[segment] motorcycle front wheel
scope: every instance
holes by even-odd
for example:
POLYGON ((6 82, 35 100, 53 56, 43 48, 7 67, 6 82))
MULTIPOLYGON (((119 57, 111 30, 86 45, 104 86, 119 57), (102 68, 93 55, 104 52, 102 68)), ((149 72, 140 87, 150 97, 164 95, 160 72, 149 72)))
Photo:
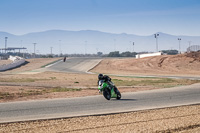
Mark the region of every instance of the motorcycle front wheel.
POLYGON ((109 91, 105 90, 104 92, 103 90, 103 96, 108 100, 112 99, 111 98, 111 93, 110 95, 109 91))

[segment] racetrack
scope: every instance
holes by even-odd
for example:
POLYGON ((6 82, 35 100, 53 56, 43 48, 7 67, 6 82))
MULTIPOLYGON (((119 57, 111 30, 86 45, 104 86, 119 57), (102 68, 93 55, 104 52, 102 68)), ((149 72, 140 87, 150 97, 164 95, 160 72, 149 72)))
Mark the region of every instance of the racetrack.
MULTIPOLYGON (((43 68, 40 70, 45 71, 64 72, 71 73, 93 73, 89 71, 96 66, 101 62, 103 58, 94 58, 82 57, 80 58, 68 58, 64 63, 62 60, 52 65, 50 65, 43 69, 43 68)), ((183 79, 200 80, 200 76, 195 76, 179 75, 180 76, 172 75, 153 75, 147 74, 143 75, 133 74, 125 75, 127 74, 109 74, 110 75, 124 76, 135 77, 159 77, 166 78, 183 79)), ((105 69, 104 68, 104 74, 107 74, 111 71, 109 71, 105 72, 107 70, 105 69)))
MULTIPOLYGON (((167 107, 185 105, 200 103, 200 89, 199 84, 184 87, 180 87, 157 90, 139 92, 129 93, 122 93, 122 100, 117 100, 113 99, 109 101, 105 100, 103 96, 92 96, 77 98, 62 99, 58 99, 39 101, 20 102, 0 103, 0 123, 28 120, 44 119, 53 118, 71 117, 75 116, 92 115, 99 114, 114 113, 140 110, 160 108, 167 107)), ((60 61, 53 65, 47 67, 42 70, 45 71, 52 71, 72 73, 83 73, 87 72, 102 60, 98 58, 71 58, 64 62, 60 61)))
POLYGON ((200 103, 200 91, 199 84, 189 86, 172 88, 157 90, 139 92, 129 93, 122 93, 122 100, 117 100, 113 99, 109 101, 105 100, 103 96, 91 96, 78 98, 60 99, 49 100, 39 101, 22 102, 2 103, 0 105, 0 123, 28 120, 58 118, 89 115, 101 114, 114 113, 132 111, 168 107, 184 105, 195 104, 200 103))
POLYGON ((73 73, 86 73, 91 69, 97 65, 102 59, 100 58, 87 58, 81 57, 83 58, 70 58, 65 61, 66 62, 60 61, 58 62, 53 65, 47 66, 46 71, 64 72, 73 73))

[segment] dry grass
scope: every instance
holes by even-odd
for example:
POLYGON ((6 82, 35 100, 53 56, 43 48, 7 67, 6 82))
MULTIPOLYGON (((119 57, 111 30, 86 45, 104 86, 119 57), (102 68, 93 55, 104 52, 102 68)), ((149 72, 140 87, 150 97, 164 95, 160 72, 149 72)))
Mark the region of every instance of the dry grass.
MULTIPOLYGON (((25 75, 18 75, 20 74, 15 75, 11 74, 12 75, 0 75, 0 102, 17 101, 26 100, 41 99, 64 98, 78 96, 94 95, 98 95, 97 86, 97 75, 83 74, 71 74, 67 73, 47 72, 43 72, 45 73, 40 73, 32 75, 27 74, 25 75)), ((127 77, 111 76, 112 80, 121 92, 132 92, 146 90, 156 89, 170 87, 185 85, 188 85, 199 82, 194 80, 171 79, 163 78, 149 78, 127 77)))
POLYGON ((136 80, 137 79, 132 79, 128 78, 125 80, 113 79, 113 83, 114 81, 115 85, 120 86, 149 86, 157 88, 168 88, 173 87, 186 85, 190 85, 195 83, 199 83, 200 81, 198 80, 179 79, 160 78, 140 78, 136 80))

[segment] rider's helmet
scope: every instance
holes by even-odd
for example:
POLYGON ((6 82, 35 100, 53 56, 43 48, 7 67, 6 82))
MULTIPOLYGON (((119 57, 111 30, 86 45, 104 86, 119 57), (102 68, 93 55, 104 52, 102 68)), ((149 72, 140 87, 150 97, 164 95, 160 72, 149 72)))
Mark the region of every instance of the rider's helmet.
POLYGON ((102 80, 103 78, 103 74, 99 74, 98 77, 99 80, 102 80))
POLYGON ((105 82, 110 81, 111 81, 110 77, 106 75, 104 75, 103 78, 105 81, 105 82))

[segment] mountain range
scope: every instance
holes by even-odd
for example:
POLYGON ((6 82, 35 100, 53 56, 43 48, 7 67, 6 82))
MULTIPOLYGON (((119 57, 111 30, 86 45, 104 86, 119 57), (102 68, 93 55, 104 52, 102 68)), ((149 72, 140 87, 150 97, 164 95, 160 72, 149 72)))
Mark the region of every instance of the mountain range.
POLYGON ((180 38, 180 50, 184 52, 190 45, 200 45, 200 36, 179 36, 167 34, 160 32, 147 36, 142 36, 130 34, 123 33, 121 34, 117 34, 91 30, 71 31, 63 30, 49 30, 47 31, 30 33, 22 35, 16 35, 5 32, 0 32, 0 48, 5 48, 5 37, 8 37, 7 42, 7 47, 24 47, 28 49, 22 52, 34 53, 34 43, 36 43, 35 47, 36 53, 41 54, 46 54, 50 53, 57 54, 63 53, 64 54, 73 54, 77 53, 82 54, 95 54, 98 52, 108 53, 114 51, 118 51, 123 52, 128 51, 133 52, 145 52, 143 51, 155 52, 157 49, 156 47, 158 46, 158 50, 167 50, 174 49, 179 50, 179 42, 178 38, 180 38), (160 34, 157 37, 157 44, 154 34, 160 34))

